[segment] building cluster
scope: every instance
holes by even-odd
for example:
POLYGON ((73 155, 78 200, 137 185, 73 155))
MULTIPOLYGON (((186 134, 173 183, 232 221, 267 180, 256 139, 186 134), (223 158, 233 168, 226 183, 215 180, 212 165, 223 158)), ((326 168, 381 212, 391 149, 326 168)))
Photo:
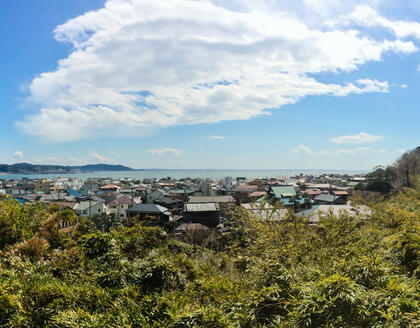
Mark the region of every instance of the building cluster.
POLYGON ((223 211, 228 206, 240 206, 259 215, 258 217, 275 220, 284 219, 287 214, 292 212, 298 215, 309 217, 319 210, 351 210, 347 199, 356 185, 365 179, 364 177, 344 175, 325 175, 307 176, 301 175, 290 178, 282 177, 248 179, 244 177, 228 177, 218 180, 195 178, 174 179, 170 177, 159 179, 142 179, 89 178, 83 181, 72 177, 32 179, 27 177, 20 179, 0 179, 0 193, 9 195, 21 203, 30 202, 38 202, 58 205, 72 210, 79 216, 90 218, 110 216, 118 221, 135 218, 163 226, 171 222, 175 234, 184 235, 192 231, 217 229, 223 232, 223 211))

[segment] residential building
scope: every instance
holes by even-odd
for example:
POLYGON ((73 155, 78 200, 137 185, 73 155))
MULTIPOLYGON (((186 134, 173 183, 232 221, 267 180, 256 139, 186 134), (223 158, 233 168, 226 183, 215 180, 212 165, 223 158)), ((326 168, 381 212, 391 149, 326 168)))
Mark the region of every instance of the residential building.
POLYGON ((184 206, 182 222, 189 223, 199 223, 209 227, 215 227, 221 223, 220 212, 220 208, 218 203, 186 203, 184 206))
POLYGON ((101 215, 102 213, 106 213, 107 206, 106 208, 105 202, 100 202, 93 200, 83 200, 85 201, 78 202, 73 208, 76 213, 80 216, 92 217, 96 215, 101 215))
POLYGON ((168 209, 159 205, 153 204, 147 204, 141 203, 131 207, 127 211, 127 217, 136 217, 142 220, 149 220, 157 224, 163 224, 169 221, 171 214, 168 209))

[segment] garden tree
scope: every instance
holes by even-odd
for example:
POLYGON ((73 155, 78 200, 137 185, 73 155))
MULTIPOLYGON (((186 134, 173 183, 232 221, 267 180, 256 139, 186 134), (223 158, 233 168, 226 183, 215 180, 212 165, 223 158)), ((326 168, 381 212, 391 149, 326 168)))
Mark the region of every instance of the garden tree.
POLYGON ((410 151, 405 152, 397 161, 395 165, 398 174, 398 178, 397 183, 404 187, 412 187, 411 176, 420 174, 420 146, 415 149, 410 151))
POLYGON ((41 223, 45 218, 48 213, 46 209, 41 204, 37 203, 31 204, 27 206, 21 206, 18 202, 4 196, 0 196, 0 250, 8 246, 32 237, 37 232, 41 225, 41 223))
MULTIPOLYGON (((197 328, 330 327, 420 327, 420 190, 406 188, 403 192, 380 198, 372 203, 372 217, 368 219, 343 213, 337 216, 330 213, 322 216, 316 225, 309 225, 304 218, 295 218, 292 212, 282 221, 259 217, 241 207, 232 206, 225 211, 225 225, 227 230, 219 247, 207 247, 203 244, 178 241, 161 228, 140 223, 136 220, 128 220, 126 225, 119 224, 111 225, 101 231, 88 218, 79 218, 74 234, 60 236, 53 223, 61 219, 70 219, 72 215, 57 208, 31 204, 20 204, 8 198, 0 199, 0 220, 2 231, 13 233, 0 235, 0 327, 129 327, 162 328, 189 327, 197 328)), ((384 172, 378 171, 378 175, 382 180, 384 172)), ((410 176, 413 186, 416 177, 410 176)))
POLYGON ((386 194, 390 193, 393 189, 400 190, 405 187, 415 187, 412 177, 420 174, 420 147, 417 148, 406 152, 392 165, 386 167, 380 166, 375 167, 372 172, 371 172, 366 175, 367 179, 367 183, 360 183, 355 186, 355 190, 362 190, 386 194))
POLYGON ((92 221, 98 230, 109 232, 111 228, 115 226, 117 224, 116 215, 113 213, 110 214, 102 213, 101 214, 93 216, 92 221))
POLYGON ((395 179, 396 175, 396 168, 389 166, 390 167, 376 166, 373 171, 366 175, 368 181, 364 189, 368 191, 371 191, 385 193, 389 193, 392 188, 392 184, 395 179))

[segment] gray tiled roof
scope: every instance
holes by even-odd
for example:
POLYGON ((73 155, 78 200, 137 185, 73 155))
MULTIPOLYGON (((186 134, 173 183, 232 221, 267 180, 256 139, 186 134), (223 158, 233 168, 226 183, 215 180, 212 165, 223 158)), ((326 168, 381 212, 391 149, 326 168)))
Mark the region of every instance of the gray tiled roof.
POLYGON ((168 209, 162 206, 161 206, 154 204, 145 204, 141 203, 136 205, 135 206, 128 209, 127 212, 138 213, 164 213, 168 211, 168 209))

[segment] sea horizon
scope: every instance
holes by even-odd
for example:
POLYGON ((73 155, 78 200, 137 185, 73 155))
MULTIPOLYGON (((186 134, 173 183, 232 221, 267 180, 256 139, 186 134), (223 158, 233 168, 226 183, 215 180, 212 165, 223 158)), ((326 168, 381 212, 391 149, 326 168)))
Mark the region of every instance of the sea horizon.
POLYGON ((49 178, 70 177, 85 180, 89 178, 104 178, 121 179, 125 178, 136 179, 155 178, 157 179, 169 177, 177 179, 184 178, 203 178, 220 179, 226 177, 244 177, 248 179, 253 178, 269 178, 279 176, 284 176, 288 178, 301 174, 306 175, 337 174, 350 174, 348 175, 365 174, 369 170, 325 169, 135 169, 128 171, 101 171, 81 173, 39 174, 6 174, 0 173, 0 178, 5 179, 16 179, 20 180, 24 178, 30 178, 34 179, 45 178, 49 178))

